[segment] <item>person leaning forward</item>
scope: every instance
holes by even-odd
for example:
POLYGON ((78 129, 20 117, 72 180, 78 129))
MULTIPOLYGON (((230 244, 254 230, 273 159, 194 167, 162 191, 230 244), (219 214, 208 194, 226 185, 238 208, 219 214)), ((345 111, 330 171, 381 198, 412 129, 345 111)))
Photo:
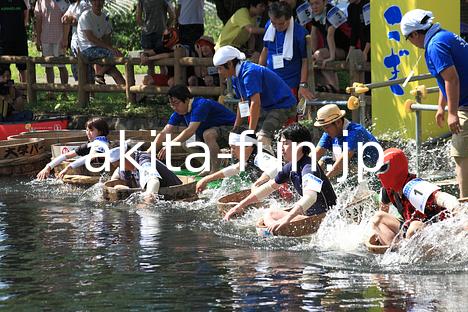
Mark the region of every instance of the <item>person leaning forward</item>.
POLYGON ((444 107, 448 107, 447 123, 452 135, 452 144, 451 155, 454 159, 456 164, 456 171, 460 192, 460 197, 468 197, 468 57, 468 43, 459 36, 441 28, 440 23, 432 24, 434 17, 432 12, 419 9, 415 9, 406 13, 401 20, 401 32, 412 44, 421 49, 425 49, 425 57, 427 66, 431 74, 436 78, 440 90, 439 94, 438 109, 435 117, 438 125, 442 128, 444 121, 444 107))
POLYGON ((287 121, 296 117, 296 100, 287 84, 274 72, 266 67, 255 64, 249 61, 245 61, 245 54, 231 46, 225 46, 217 50, 213 58, 213 63, 218 69, 219 75, 225 79, 231 78, 233 86, 237 96, 241 100, 237 114, 235 126, 240 126, 242 122, 242 118, 249 116, 249 129, 258 131, 257 136, 259 141, 263 143, 265 148, 271 147, 275 131, 280 130, 287 121))
POLYGON ((176 126, 182 123, 187 127, 178 135, 171 142, 185 142, 195 134, 198 141, 202 141, 206 143, 210 151, 210 169, 211 173, 217 172, 219 165, 217 156, 220 148, 228 147, 228 142, 229 132, 232 128, 236 117, 234 113, 216 101, 199 97, 194 98, 187 87, 183 85, 175 85, 169 89, 168 93, 170 106, 174 111, 165 127, 155 138, 156 147, 159 151, 158 158, 165 159, 166 148, 161 146, 165 139, 165 135, 173 132, 176 126))

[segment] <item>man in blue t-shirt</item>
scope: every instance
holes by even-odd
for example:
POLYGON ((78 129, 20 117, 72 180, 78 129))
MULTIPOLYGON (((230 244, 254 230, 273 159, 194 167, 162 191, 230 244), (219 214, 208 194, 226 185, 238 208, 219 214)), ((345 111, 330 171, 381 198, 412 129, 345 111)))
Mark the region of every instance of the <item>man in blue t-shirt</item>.
POLYGON ((310 91, 307 84, 308 76, 306 41, 306 37, 307 33, 306 29, 292 19, 292 10, 288 3, 284 2, 274 2, 269 7, 269 15, 270 19, 265 26, 266 31, 264 37, 264 47, 260 56, 259 64, 267 67, 277 73, 287 84, 295 96, 303 97, 308 100, 312 100, 314 96, 310 91))
MULTIPOLYGON (((348 161, 351 161, 353 165, 357 165, 357 158, 358 144, 360 141, 363 145, 369 142, 374 142, 378 144, 377 139, 367 130, 361 125, 350 121, 345 118, 345 111, 339 109, 337 105, 333 104, 322 106, 317 112, 317 117, 314 126, 322 128, 324 132, 319 142, 316 147, 316 160, 324 156, 327 150, 332 151, 333 155, 333 162, 331 170, 326 175, 330 178, 336 176, 343 171, 343 143, 346 142, 348 147, 348 161), (347 135, 343 132, 347 130, 347 135)), ((371 167, 375 166, 379 157, 379 153, 376 147, 368 146, 363 150, 363 161, 366 166, 371 167)))
POLYGON ((468 43, 459 36, 441 28, 440 23, 432 24, 434 18, 432 12, 419 9, 415 9, 406 13, 401 20, 401 30, 406 39, 418 48, 425 49, 425 57, 427 66, 430 72, 437 80, 440 90, 436 122, 441 128, 444 124, 445 106, 448 107, 447 123, 452 135, 452 142, 451 155, 454 159, 456 164, 456 171, 460 192, 460 197, 468 197, 468 56, 468 43))
POLYGON ((155 138, 156 148, 159 152, 157 157, 161 159, 165 158, 166 148, 162 146, 167 134, 173 133, 175 127, 181 124, 188 127, 178 135, 171 141, 183 143, 195 135, 197 140, 205 142, 209 148, 210 152, 210 169, 211 173, 216 172, 219 168, 218 155, 220 147, 228 147, 228 142, 229 132, 232 128, 236 117, 234 113, 216 101, 199 97, 194 98, 186 86, 182 85, 175 85, 169 89, 168 93, 170 105, 174 111, 165 127, 155 138))
POLYGON ((274 132, 282 128, 289 118, 295 118, 296 114, 296 99, 285 82, 275 73, 271 70, 267 68, 245 60, 245 54, 231 46, 224 46, 217 50, 213 58, 213 62, 221 76, 226 79, 231 78, 233 86, 237 96, 241 100, 237 112, 235 126, 241 126, 243 117, 249 117, 249 129, 258 131, 257 136, 259 141, 262 142, 265 148, 271 149, 271 143, 274 136, 274 132))

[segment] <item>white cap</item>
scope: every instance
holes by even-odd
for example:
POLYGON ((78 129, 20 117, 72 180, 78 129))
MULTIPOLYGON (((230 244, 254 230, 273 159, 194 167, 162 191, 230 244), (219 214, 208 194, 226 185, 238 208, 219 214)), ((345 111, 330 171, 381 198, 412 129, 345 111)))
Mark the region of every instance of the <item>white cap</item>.
POLYGON ((213 62, 214 66, 220 66, 234 59, 244 60, 246 58, 245 54, 240 51, 236 48, 231 46, 223 46, 217 50, 213 57, 213 62))
POLYGON ((413 9, 415 10, 408 11, 403 17, 401 21, 401 26, 400 24, 402 34, 406 37, 415 31, 422 30, 426 30, 430 28, 432 24, 434 17, 432 12, 424 10, 418 9, 413 9))

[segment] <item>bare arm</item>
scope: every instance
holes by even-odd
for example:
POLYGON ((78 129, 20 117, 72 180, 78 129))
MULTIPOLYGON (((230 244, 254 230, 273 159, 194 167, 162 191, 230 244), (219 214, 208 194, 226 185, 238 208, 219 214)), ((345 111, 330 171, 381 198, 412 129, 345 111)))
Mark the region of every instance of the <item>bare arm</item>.
POLYGON ((168 16, 169 14, 168 24, 169 28, 171 26, 175 26, 177 22, 177 16, 174 7, 172 5, 168 5, 168 16))
POLYGON ((445 82, 445 86, 447 98, 448 114, 447 122, 450 130, 454 133, 460 133, 461 129, 457 113, 458 111, 460 91, 460 84, 458 74, 455 67, 453 65, 441 71, 441 75, 445 82))
POLYGON ((313 54, 317 49, 318 45, 317 40, 317 34, 316 36, 317 29, 314 25, 313 27, 312 25, 310 34, 311 36, 311 49, 313 54))
MULTIPOLYGON (((303 82, 307 83, 308 81, 308 63, 307 58, 303 58, 305 59, 302 59, 301 72, 301 78, 300 82, 302 83, 303 82)), ((303 97, 307 100, 312 100, 314 97, 314 93, 309 90, 309 88, 307 88, 299 87, 298 91, 298 95, 303 97)))
POLYGON ((266 66, 267 62, 268 50, 268 48, 264 47, 261 52, 259 59, 259 65, 266 66))
POLYGON ((318 146, 317 145, 315 151, 316 155, 316 159, 317 161, 322 157, 325 155, 326 151, 326 149, 322 147, 318 146))
MULTIPOLYGON (((156 149, 160 149, 162 145, 162 141, 163 143, 165 140, 165 135, 167 134, 171 134, 173 131, 175 126, 167 124, 160 133, 158 133, 154 141, 156 144, 156 149)), ((146 151, 148 152, 151 150, 149 149, 146 151)))
POLYGON ((243 27, 243 29, 247 31, 250 35, 254 34, 258 34, 259 35, 264 34, 265 30, 264 28, 251 25, 248 25, 243 27))
POLYGON ((70 24, 67 23, 63 23, 63 30, 62 47, 64 53, 68 46, 68 41, 70 29, 70 24))
POLYGON ((327 41, 329 49, 329 58, 323 61, 323 67, 326 63, 326 62, 335 60, 336 56, 336 45, 334 36, 335 32, 335 28, 332 26, 330 26, 327 31, 327 41))
POLYGON ((261 107, 261 103, 260 94, 256 92, 250 99, 251 104, 250 109, 250 116, 249 129, 251 129, 255 131, 257 126, 260 115, 261 107))
POLYGON ((93 33, 91 30, 84 30, 84 32, 88 40, 95 45, 95 46, 113 50, 113 46, 106 42, 106 40, 97 38, 93 33))
POLYGON ((172 140, 174 142, 184 142, 190 138, 192 136, 193 136, 200 125, 200 122, 190 122, 189 126, 180 133, 177 137, 172 140))
POLYGON ((136 21, 137 25, 141 27, 143 25, 142 18, 142 9, 140 4, 138 1, 136 11, 136 21))
POLYGON ((41 43, 42 25, 42 17, 40 13, 39 13, 37 14, 36 15, 35 25, 36 37, 36 47, 38 51, 41 51, 41 43))
MULTIPOLYGON (((330 171, 326 174, 328 178, 331 178, 336 176, 340 173, 342 172, 343 166, 343 155, 341 155, 335 162, 332 167, 330 171)), ((354 154, 354 152, 353 151, 349 151, 348 154, 348 161, 354 154)))
POLYGON ((280 187, 281 186, 273 181, 271 181, 261 186, 254 192, 253 192, 247 197, 234 207, 229 210, 225 215, 224 220, 229 220, 234 214, 242 212, 245 208, 251 204, 255 203, 264 198, 280 187), (260 198, 256 197, 260 195, 260 198))

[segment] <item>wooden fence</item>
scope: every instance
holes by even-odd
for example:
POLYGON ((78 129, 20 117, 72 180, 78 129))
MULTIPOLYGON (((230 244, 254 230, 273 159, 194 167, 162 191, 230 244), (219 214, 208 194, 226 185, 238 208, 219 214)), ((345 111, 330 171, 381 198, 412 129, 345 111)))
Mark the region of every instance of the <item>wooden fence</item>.
MULTIPOLYGON (((0 56, 0 63, 26 63, 27 79, 26 83, 16 83, 17 88, 26 90, 28 103, 33 104, 37 102, 37 91, 64 92, 77 92, 79 105, 85 107, 89 102, 89 93, 106 93, 110 92, 125 93, 128 103, 135 103, 136 94, 167 94, 169 87, 149 85, 135 85, 135 74, 134 65, 140 65, 140 58, 119 57, 98 59, 88 63, 103 65, 124 65, 125 85, 99 85, 86 83, 88 62, 82 57, 36 57, 14 56, 0 56), (77 85, 53 83, 37 83, 36 68, 40 64, 77 64, 78 80, 77 85)), ((341 61, 328 62, 324 67, 319 63, 315 63, 310 56, 308 60, 309 78, 308 82, 311 90, 315 90, 315 70, 348 71, 350 82, 362 82, 363 72, 370 71, 370 64, 363 61, 362 54, 357 53, 349 56, 349 62, 341 61)), ((174 52, 174 57, 152 62, 156 66, 172 66, 174 70, 174 83, 179 84, 184 84, 187 78, 186 69, 190 66, 197 66, 208 67, 213 66, 212 58, 206 58, 186 57, 184 48, 177 48, 174 52)), ((218 96, 225 93, 224 83, 220 86, 208 87, 202 86, 189 88, 192 94, 198 96, 218 96)), ((322 93, 317 93, 318 99, 333 100, 347 100, 348 94, 322 93)), ((308 56, 312 55, 311 50, 310 35, 307 39, 308 56)), ((366 98, 366 105, 370 104, 370 97, 366 98)))
MULTIPOLYGON (((127 102, 135 103, 135 94, 166 94, 170 87, 164 87, 149 85, 135 85, 135 76, 134 65, 140 65, 140 59, 136 58, 120 57, 96 59, 91 62, 87 62, 83 57, 37 57, 15 56, 0 56, 0 63, 26 63, 27 82, 14 84, 20 89, 26 90, 28 103, 37 103, 37 91, 66 92, 77 92, 79 105, 85 107, 89 102, 89 93, 104 93, 113 92, 126 94, 127 102), (78 73, 78 85, 51 83, 37 83, 36 67, 40 64, 76 64, 78 73), (107 65, 124 65, 124 76, 126 81, 126 85, 99 85, 87 83, 87 67, 88 63, 92 64, 107 65)), ((177 84, 184 84, 186 80, 186 67, 191 66, 199 66, 208 67, 213 66, 212 58, 205 58, 185 57, 185 49, 179 48, 174 51, 174 57, 160 60, 152 62, 157 66, 174 66, 174 82, 177 84)), ((213 87, 190 87, 191 94, 202 96, 217 96, 224 93, 224 88, 222 85, 213 87)))

